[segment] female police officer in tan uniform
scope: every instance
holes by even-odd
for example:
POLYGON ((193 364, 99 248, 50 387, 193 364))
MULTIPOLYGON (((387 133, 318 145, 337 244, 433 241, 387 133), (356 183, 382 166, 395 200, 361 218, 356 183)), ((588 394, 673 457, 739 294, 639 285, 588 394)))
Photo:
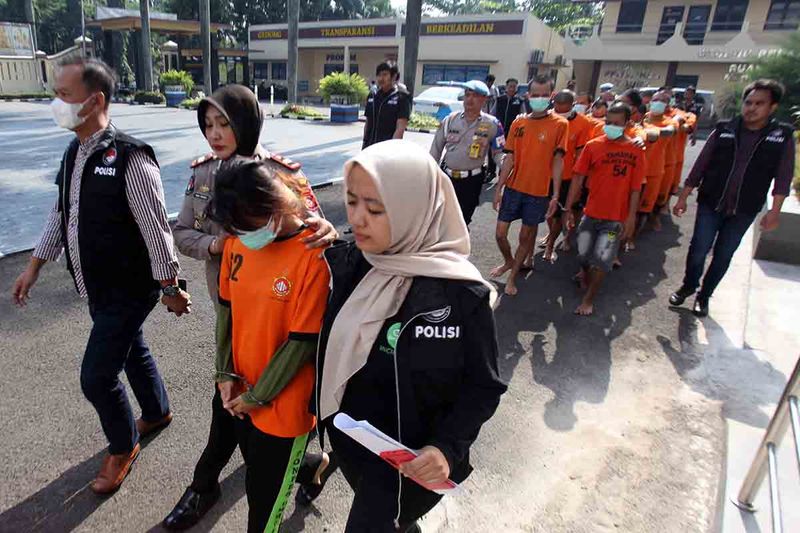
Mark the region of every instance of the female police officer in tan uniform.
MULTIPOLYGON (((230 85, 215 91, 210 97, 203 99, 198 107, 198 123, 211 148, 211 153, 192 162, 193 173, 187 186, 183 205, 173 232, 178 250, 185 255, 205 262, 207 285, 212 302, 217 306, 220 259, 227 235, 219 224, 207 218, 206 209, 213 195, 215 177, 220 168, 244 158, 260 160, 282 172, 294 174, 307 184, 299 164, 266 151, 258 141, 264 117, 255 96, 246 86, 230 85)), ((216 387, 212 403, 212 418, 208 442, 195 468, 192 484, 186 490, 179 502, 162 523, 167 529, 182 530, 196 523, 220 497, 218 478, 237 446, 234 428, 234 417, 224 409, 223 402, 227 401, 216 387)), ((304 223, 318 231, 304 241, 308 247, 320 247, 331 243, 338 236, 332 225, 323 218, 317 201, 309 185, 303 194, 309 216, 304 223)), ((320 460, 320 471, 327 465, 327 456, 320 460)), ((315 478, 319 481, 319 471, 315 478)))

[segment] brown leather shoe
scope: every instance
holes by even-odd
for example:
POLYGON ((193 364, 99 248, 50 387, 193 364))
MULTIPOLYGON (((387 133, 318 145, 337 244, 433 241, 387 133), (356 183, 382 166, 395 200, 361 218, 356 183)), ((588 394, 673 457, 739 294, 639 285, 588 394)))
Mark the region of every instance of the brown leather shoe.
POLYGON ((104 459, 97 476, 90 486, 91 490, 97 494, 109 494, 115 492, 120 486, 129 473, 132 465, 139 453, 141 448, 138 442, 131 452, 122 454, 108 454, 104 459))
POLYGON ((136 427, 141 439, 151 434, 164 428, 170 424, 173 418, 172 412, 170 412, 158 421, 152 422, 148 422, 141 418, 136 420, 136 427))

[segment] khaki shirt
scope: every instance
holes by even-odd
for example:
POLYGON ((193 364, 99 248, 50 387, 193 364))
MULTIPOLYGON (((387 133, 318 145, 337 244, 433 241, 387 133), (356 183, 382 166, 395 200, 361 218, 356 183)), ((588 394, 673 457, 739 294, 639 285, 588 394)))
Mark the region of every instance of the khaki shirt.
POLYGON ((443 163, 444 167, 453 170, 473 170, 482 167, 488 152, 500 168, 502 164, 503 155, 502 150, 505 143, 504 133, 498 120, 494 116, 481 112, 480 117, 471 123, 467 121, 463 112, 457 111, 447 117, 441 124, 435 135, 431 148, 430 153, 437 162, 443 163))
MULTIPOLYGON (((223 238, 228 235, 220 225, 207 217, 207 208, 214 194, 215 178, 218 172, 232 162, 247 158, 236 156, 223 162, 210 154, 192 162, 193 173, 187 186, 184 201, 175 226, 173 230, 173 234, 177 248, 182 254, 205 262, 207 288, 213 304, 218 301, 218 283, 221 255, 212 256, 209 252, 209 247, 215 237, 223 238)), ((266 161, 267 165, 274 165, 277 169, 294 173, 307 182, 298 164, 267 152, 259 146, 253 159, 266 161)), ((308 211, 321 217, 321 212, 314 196, 309 187, 309 196, 304 198, 308 211)))

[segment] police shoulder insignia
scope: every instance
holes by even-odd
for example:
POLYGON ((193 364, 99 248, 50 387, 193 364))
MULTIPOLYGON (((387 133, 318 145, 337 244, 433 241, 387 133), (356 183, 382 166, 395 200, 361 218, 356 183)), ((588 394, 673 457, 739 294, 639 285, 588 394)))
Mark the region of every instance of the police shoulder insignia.
POLYGON ((284 157, 277 154, 271 153, 270 155, 270 159, 275 162, 279 164, 292 171, 296 171, 301 168, 301 164, 290 159, 284 157))
POLYGON ((208 161, 215 160, 218 158, 213 153, 209 153, 192 161, 190 165, 191 168, 194 168, 203 164, 208 161))

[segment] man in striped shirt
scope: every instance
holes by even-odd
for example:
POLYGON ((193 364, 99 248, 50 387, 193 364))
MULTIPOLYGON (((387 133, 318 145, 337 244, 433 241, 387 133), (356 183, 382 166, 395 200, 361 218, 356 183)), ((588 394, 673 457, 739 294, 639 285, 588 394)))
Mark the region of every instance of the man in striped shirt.
POLYGON ((87 299, 93 324, 82 363, 80 380, 83 393, 96 409, 109 444, 108 453, 91 487, 97 494, 108 494, 119 488, 140 450, 139 437, 165 427, 172 419, 166 389, 143 336, 142 325, 163 292, 162 302, 178 315, 190 312, 191 301, 188 294, 179 288, 177 277, 179 267, 167 218, 159 169, 152 148, 116 129, 109 119, 109 105, 114 88, 113 74, 107 65, 96 59, 71 58, 62 63, 57 71, 55 87, 56 97, 51 105, 56 124, 76 133, 64 154, 56 181, 59 194, 28 266, 13 285, 13 300, 23 307, 44 263, 57 261, 65 248, 67 266, 80 296, 87 299), (142 418, 134 420, 127 394, 118 376, 123 368, 142 410, 142 418))

